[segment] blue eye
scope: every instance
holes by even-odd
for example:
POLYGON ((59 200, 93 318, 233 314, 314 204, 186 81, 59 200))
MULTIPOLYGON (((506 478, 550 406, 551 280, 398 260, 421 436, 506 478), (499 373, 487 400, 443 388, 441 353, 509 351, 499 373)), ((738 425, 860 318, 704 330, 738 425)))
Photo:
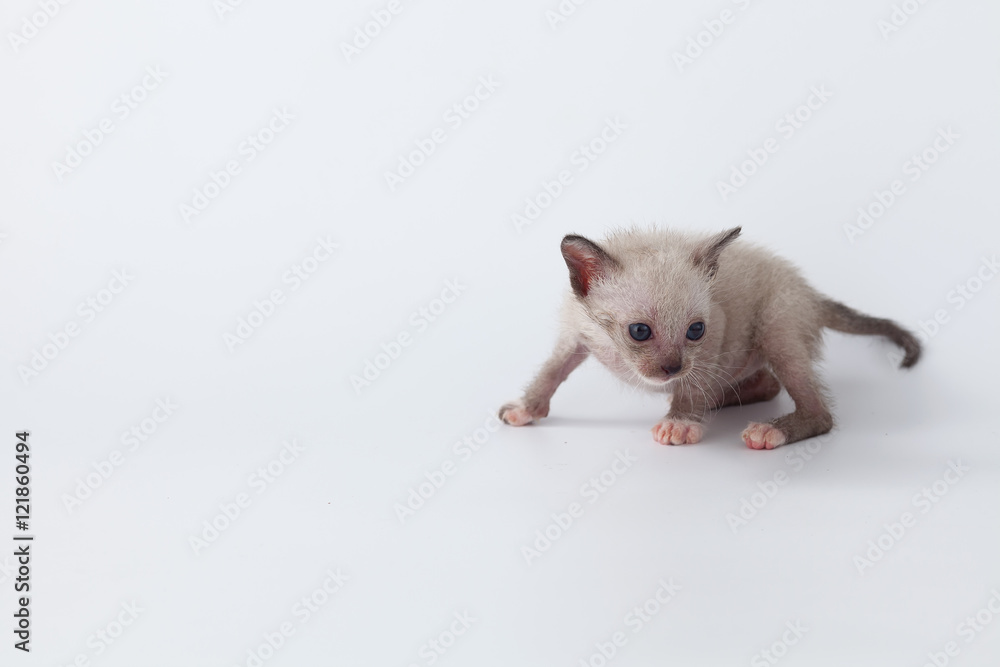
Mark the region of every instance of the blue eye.
POLYGON ((695 322, 689 326, 686 335, 687 339, 694 341, 699 340, 704 334, 705 330, 705 326, 703 322, 695 322))
POLYGON ((652 333, 651 329, 647 324, 641 323, 634 323, 629 325, 629 332, 632 338, 637 341, 644 341, 650 338, 652 333))

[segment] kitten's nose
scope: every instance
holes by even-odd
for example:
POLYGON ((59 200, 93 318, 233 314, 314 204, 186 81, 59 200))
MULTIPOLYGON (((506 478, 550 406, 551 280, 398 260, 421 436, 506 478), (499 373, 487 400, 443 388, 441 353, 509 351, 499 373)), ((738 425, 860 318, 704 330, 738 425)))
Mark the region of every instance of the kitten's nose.
POLYGON ((675 375, 681 370, 682 366, 679 362, 675 364, 665 364, 661 366, 661 369, 670 376, 675 375))

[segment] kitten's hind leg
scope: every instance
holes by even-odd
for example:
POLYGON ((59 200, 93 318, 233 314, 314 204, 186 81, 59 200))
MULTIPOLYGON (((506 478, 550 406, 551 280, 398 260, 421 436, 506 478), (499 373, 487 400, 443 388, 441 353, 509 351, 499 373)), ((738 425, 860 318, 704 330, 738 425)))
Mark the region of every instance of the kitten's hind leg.
POLYGON ((552 355, 529 386, 520 400, 510 402, 502 406, 499 411, 499 416, 505 423, 516 426, 525 425, 548 415, 550 399, 558 387, 589 355, 589 351, 585 346, 574 339, 560 339, 552 355))
POLYGON ((833 421, 824 396, 824 387, 812 367, 812 356, 805 345, 795 350, 785 350, 782 354, 771 357, 771 364, 780 382, 784 386, 795 403, 795 410, 766 424, 753 422, 743 431, 742 436, 747 447, 754 449, 770 449, 828 432, 832 429, 833 421))
POLYGON ((746 405, 758 402, 768 401, 774 398, 781 390, 781 383, 768 369, 763 368, 738 383, 734 389, 728 385, 724 389, 724 394, 721 402, 717 407, 725 407, 735 405, 746 405))

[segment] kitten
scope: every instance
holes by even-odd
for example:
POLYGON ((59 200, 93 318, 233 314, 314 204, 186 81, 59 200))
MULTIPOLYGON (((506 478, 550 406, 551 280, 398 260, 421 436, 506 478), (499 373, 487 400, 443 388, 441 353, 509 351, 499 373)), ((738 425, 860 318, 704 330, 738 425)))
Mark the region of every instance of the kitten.
POLYGON ((824 327, 847 333, 883 336, 903 349, 902 368, 914 365, 922 352, 917 338, 890 320, 870 317, 828 298, 811 288, 793 265, 763 249, 736 240, 742 229, 738 227, 712 236, 693 235, 669 231, 624 231, 613 234, 599 245, 583 237, 568 234, 560 246, 569 271, 571 289, 563 306, 561 331, 555 350, 520 400, 503 405, 498 414, 504 422, 518 427, 548 415, 552 393, 591 354, 625 382, 672 395, 669 412, 651 431, 660 444, 694 444, 702 439, 704 421, 711 410, 731 405, 771 400, 784 385, 795 404, 795 411, 766 423, 751 422, 741 435, 751 449, 769 449, 828 432, 834 423, 815 366, 824 327))

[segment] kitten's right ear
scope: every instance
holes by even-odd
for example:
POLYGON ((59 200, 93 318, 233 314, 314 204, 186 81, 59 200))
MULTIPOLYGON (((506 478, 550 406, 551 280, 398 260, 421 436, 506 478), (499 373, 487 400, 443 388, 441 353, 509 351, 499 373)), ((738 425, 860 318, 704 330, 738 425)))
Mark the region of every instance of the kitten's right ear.
POLYGON ((719 258, 723 249, 738 237, 742 228, 738 226, 713 236, 695 250, 692 259, 695 266, 704 270, 708 278, 714 277, 717 271, 719 258))
POLYGON ((586 296, 594 282, 605 276, 608 272, 618 267, 618 262, 595 243, 581 236, 573 235, 566 235, 561 244, 561 251, 569 269, 571 286, 575 294, 582 298, 586 296))

